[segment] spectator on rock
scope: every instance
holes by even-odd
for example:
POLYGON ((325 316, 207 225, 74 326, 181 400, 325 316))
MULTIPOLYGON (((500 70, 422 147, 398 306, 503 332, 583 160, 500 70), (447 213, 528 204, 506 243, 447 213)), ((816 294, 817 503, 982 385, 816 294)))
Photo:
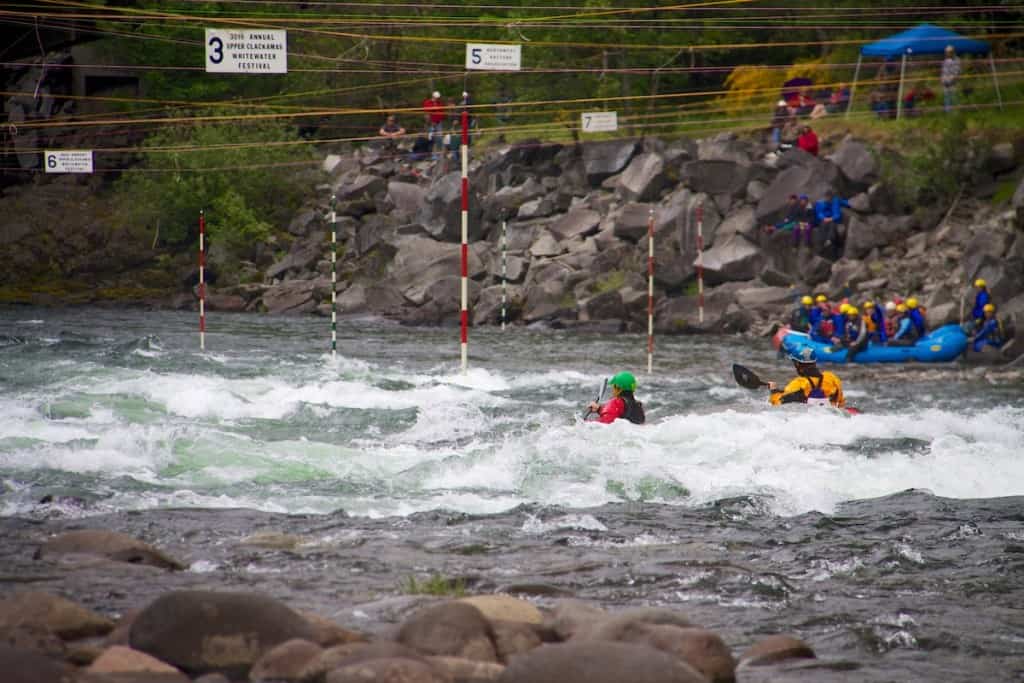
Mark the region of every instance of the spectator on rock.
POLYGON ((387 140, 393 147, 397 138, 400 138, 406 134, 406 129, 398 124, 395 115, 388 115, 385 122, 379 129, 379 135, 387 140))
POLYGON ((789 115, 784 124, 780 136, 780 149, 789 149, 796 145, 802 131, 802 127, 791 106, 789 109, 789 115))
POLYGON ((847 200, 834 195, 833 191, 830 189, 825 192, 825 198, 817 201, 814 208, 816 226, 820 227, 824 246, 827 252, 831 254, 833 259, 837 259, 839 255, 839 232, 838 227, 842 222, 842 207, 850 207, 847 200))
POLYGON ((810 126, 804 126, 798 140, 798 146, 807 153, 818 157, 819 149, 819 141, 817 136, 810 126))
POLYGON ((774 224, 764 226, 763 231, 768 234, 776 232, 786 232, 794 229, 798 221, 798 211, 799 203, 797 195, 791 194, 788 198, 784 213, 782 219, 774 224))
POLYGON ((446 108, 443 102, 439 91, 434 91, 431 97, 423 101, 424 118, 427 125, 427 137, 433 147, 440 145, 444 132, 444 125, 447 118, 446 108))
POLYGON ((848 106, 850 97, 850 89, 844 83, 839 83, 837 87, 831 92, 826 108, 829 113, 841 113, 845 112, 848 106))
POLYGON ((945 57, 942 63, 940 75, 940 81, 943 88, 944 104, 944 111, 948 113, 952 111, 955 104, 955 94, 956 84, 961 72, 960 60, 955 55, 955 51, 953 45, 947 45, 945 49, 945 57))
POLYGON ((800 195, 795 215, 796 222, 794 228, 794 246, 798 248, 802 237, 807 247, 812 247, 812 230, 815 223, 815 213, 813 207, 810 205, 808 195, 800 195))
POLYGON ((781 143, 781 138, 782 130, 786 122, 790 115, 790 110, 785 100, 780 99, 777 103, 771 119, 771 136, 773 144, 778 148, 781 143))

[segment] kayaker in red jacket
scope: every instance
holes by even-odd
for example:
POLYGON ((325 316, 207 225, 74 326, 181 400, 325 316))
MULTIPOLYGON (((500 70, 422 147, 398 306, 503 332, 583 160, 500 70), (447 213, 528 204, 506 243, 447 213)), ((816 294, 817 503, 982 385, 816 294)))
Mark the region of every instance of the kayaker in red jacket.
POLYGON ((646 421, 642 403, 637 401, 634 396, 637 383, 635 378, 630 372, 621 372, 610 378, 609 383, 612 387, 613 397, 603 405, 593 402, 589 405, 590 413, 598 413, 598 423, 610 423, 620 418, 624 418, 635 424, 642 424, 646 421))

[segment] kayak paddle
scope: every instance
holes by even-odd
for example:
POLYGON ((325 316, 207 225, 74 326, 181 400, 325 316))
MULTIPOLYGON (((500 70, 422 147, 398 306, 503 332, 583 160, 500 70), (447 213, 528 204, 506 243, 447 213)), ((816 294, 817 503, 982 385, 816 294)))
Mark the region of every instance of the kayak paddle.
POLYGON ((750 389, 757 389, 762 386, 766 386, 770 383, 763 380, 755 373, 746 367, 739 364, 733 364, 732 368, 734 377, 738 385, 750 389))
MULTIPOLYGON (((600 391, 596 400, 599 405, 602 401, 607 385, 609 379, 605 378, 602 384, 600 391)), ((588 405, 586 411, 584 412, 583 419, 586 420, 593 412, 588 405)))

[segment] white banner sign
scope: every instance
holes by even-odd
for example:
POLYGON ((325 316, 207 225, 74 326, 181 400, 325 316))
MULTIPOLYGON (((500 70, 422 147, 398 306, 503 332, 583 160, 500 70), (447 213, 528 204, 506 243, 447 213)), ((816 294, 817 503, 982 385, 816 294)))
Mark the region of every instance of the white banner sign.
POLYGON ((582 131, 588 133, 613 131, 617 130, 617 112, 591 112, 581 114, 581 125, 582 131))
POLYGON ((84 173, 89 174, 93 173, 93 150, 44 150, 44 164, 46 173, 84 173))
POLYGON ((205 64, 207 72, 257 74, 280 74, 287 73, 287 32, 283 30, 253 29, 205 29, 205 64))
POLYGON ((466 43, 466 50, 465 69, 470 70, 483 70, 518 71, 521 67, 521 45, 483 44, 466 43))

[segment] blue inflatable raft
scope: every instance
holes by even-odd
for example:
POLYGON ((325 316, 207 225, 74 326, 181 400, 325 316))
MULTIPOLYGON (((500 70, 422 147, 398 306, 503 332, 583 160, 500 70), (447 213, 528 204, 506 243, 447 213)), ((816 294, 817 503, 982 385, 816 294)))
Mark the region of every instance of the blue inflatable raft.
MULTIPOLYGON (((885 363, 916 362, 933 363, 954 361, 965 351, 969 340, 958 324, 948 324, 934 330, 910 346, 882 345, 870 342, 866 348, 855 354, 853 363, 885 363)), ((798 353, 805 347, 813 348, 819 361, 840 364, 847 363, 848 349, 812 340, 806 333, 787 331, 781 335, 780 350, 788 355, 798 353)))

